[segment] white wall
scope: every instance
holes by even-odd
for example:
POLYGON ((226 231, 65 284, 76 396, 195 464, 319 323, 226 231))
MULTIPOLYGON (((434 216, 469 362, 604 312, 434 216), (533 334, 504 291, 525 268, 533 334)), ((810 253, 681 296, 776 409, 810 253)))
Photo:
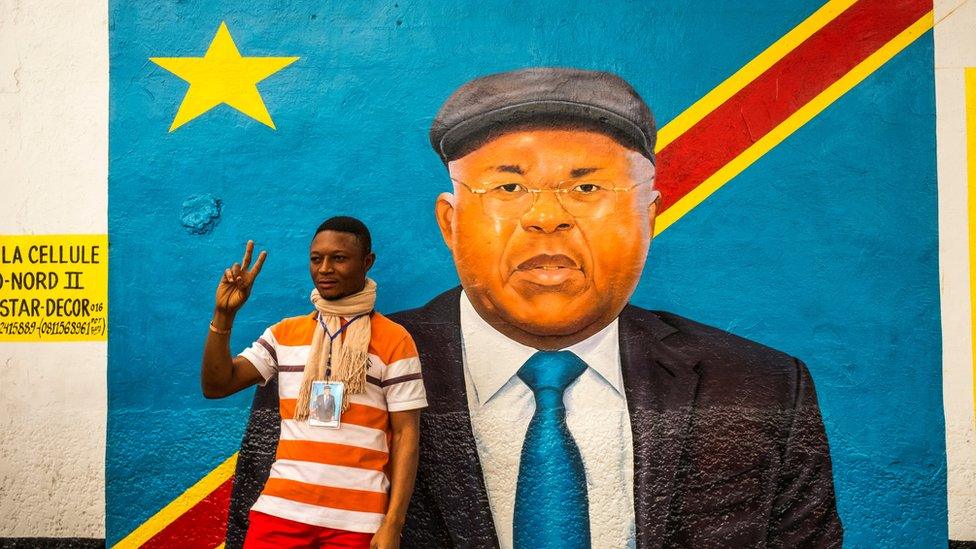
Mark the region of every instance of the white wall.
POLYGON ((964 71, 965 67, 976 67, 976 1, 936 1, 935 47, 939 200, 940 216, 940 265, 942 281, 943 379, 948 468, 949 538, 956 540, 976 540, 976 416, 973 391, 973 344, 971 336, 970 263, 969 223, 968 218, 966 113, 964 71))
MULTIPOLYGON (((107 233, 108 56, 107 0, 0 0, 0 234, 107 233)), ((80 343, 0 343, 0 537, 104 537, 104 464, 107 398, 105 341, 80 343)))

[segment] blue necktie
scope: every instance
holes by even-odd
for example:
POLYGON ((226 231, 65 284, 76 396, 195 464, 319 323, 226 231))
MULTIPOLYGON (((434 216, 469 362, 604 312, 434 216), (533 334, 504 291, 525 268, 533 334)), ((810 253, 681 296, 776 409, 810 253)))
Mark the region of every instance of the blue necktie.
POLYGON ((539 350, 520 368, 516 375, 534 392, 536 408, 528 426, 522 448, 516 493, 513 536, 515 549, 562 549, 590 547, 590 533, 586 477, 579 449, 567 426, 563 394, 566 388, 584 372, 588 365, 570 351, 551 352, 539 350))

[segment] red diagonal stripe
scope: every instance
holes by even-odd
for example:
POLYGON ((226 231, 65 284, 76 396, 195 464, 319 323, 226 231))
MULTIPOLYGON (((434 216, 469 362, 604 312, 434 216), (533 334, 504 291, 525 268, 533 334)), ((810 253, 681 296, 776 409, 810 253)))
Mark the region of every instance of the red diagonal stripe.
POLYGON ((931 0, 862 0, 857 2, 680 136, 658 154, 659 187, 663 195, 662 211, 668 208, 749 147, 869 56, 933 8, 931 0))
POLYGON ((165 549, 212 549, 224 542, 233 478, 232 476, 202 500, 188 510, 145 543, 142 548, 165 549))

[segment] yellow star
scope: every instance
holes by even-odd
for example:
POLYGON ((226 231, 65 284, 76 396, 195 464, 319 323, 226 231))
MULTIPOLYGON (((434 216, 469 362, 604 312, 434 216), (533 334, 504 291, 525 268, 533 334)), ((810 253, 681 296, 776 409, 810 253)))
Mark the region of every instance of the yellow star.
POLYGON ((274 129, 275 126, 258 90, 256 84, 299 59, 299 57, 242 57, 239 52, 224 22, 222 22, 204 57, 176 57, 172 58, 154 57, 151 61, 188 82, 190 86, 170 127, 170 132, 223 103, 274 129))

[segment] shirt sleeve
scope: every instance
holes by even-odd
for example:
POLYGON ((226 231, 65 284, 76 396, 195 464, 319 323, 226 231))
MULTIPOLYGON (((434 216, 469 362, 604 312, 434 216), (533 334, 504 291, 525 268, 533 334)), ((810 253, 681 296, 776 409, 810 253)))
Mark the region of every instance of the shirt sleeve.
POLYGON ((276 374, 278 370, 277 351, 277 342, 272 332, 271 328, 267 328, 264 332, 252 345, 241 352, 239 356, 246 358, 258 371, 264 380, 259 383, 260 386, 265 386, 272 376, 276 374))
POLYGON ((383 369, 382 387, 387 403, 388 412, 404 411, 428 407, 422 376, 421 365, 416 347, 410 335, 405 335, 396 348, 393 354, 394 360, 383 369))

